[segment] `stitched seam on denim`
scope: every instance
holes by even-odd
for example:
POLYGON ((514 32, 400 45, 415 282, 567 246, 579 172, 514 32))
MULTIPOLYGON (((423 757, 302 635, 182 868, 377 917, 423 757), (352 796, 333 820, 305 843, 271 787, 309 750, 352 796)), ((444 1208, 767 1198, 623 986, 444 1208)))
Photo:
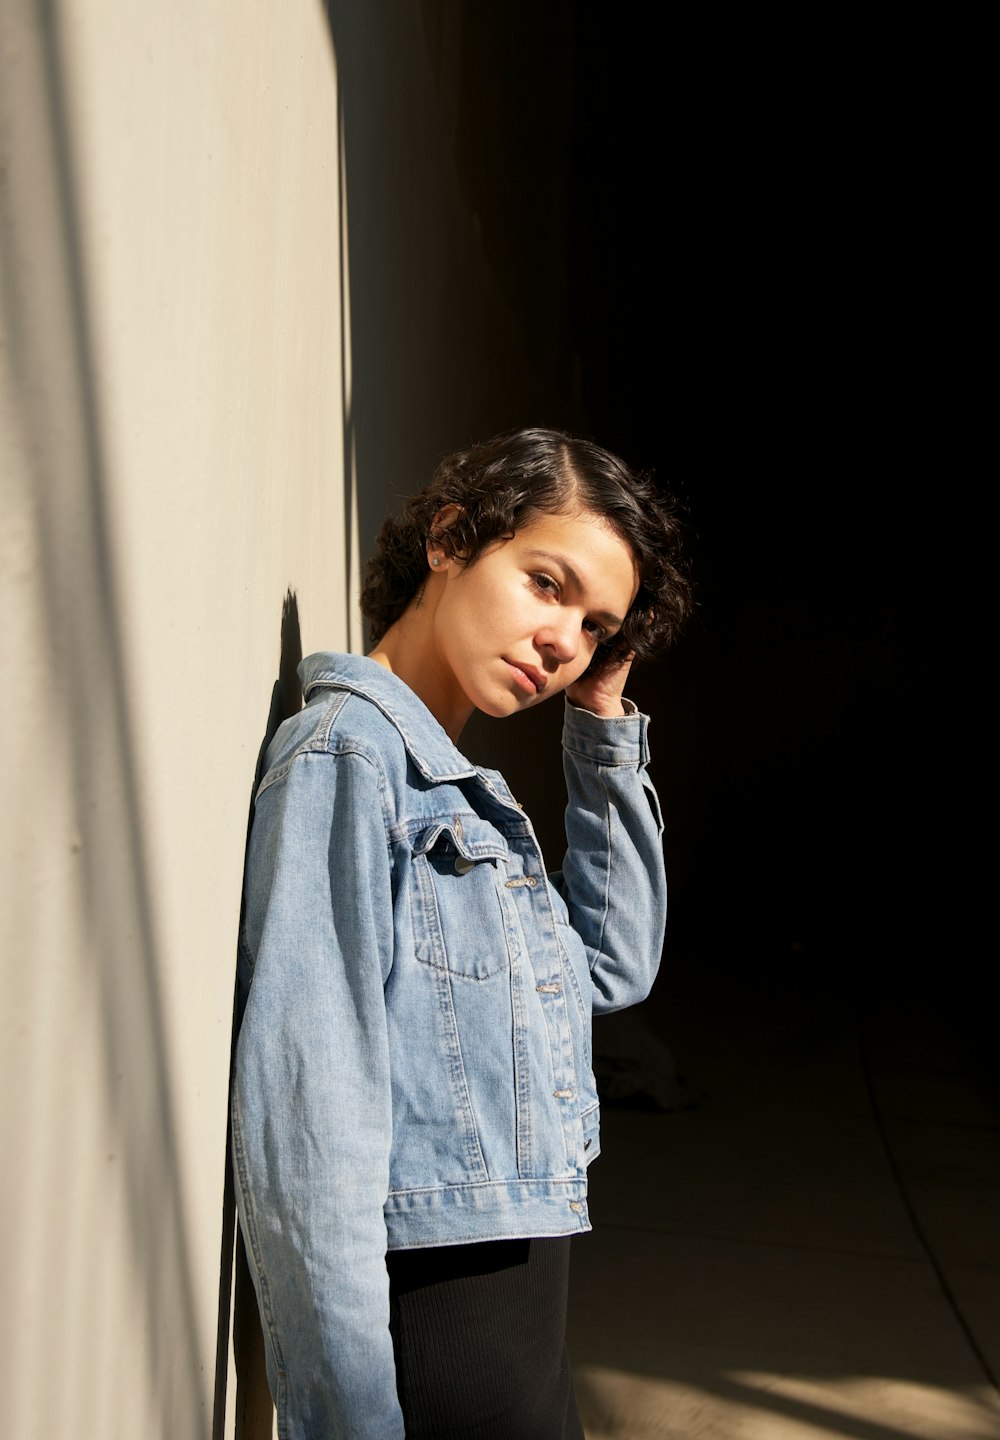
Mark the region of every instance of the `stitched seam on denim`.
POLYGON ((259 1307, 263 1310, 272 1344, 279 1377, 279 1383, 283 1383, 286 1372, 281 1342, 271 1303, 270 1289, 260 1248, 255 1209, 245 1170, 246 1156, 238 1104, 234 1093, 231 1103, 233 1146, 236 1173, 243 1202, 241 1219, 246 1237, 249 1241, 260 1288, 259 1307))
POLYGON ((353 738, 342 738, 338 745, 331 747, 328 741, 316 744, 307 742, 298 747, 282 764, 268 771, 255 794, 255 803, 274 785, 286 779, 297 762, 316 757, 334 760, 343 756, 354 755, 366 761, 375 772, 378 790, 382 799, 384 824, 386 820, 385 797, 388 787, 378 751, 363 742, 353 738))
POLYGON ((357 683, 338 677, 321 683, 340 689, 346 696, 352 696, 377 709, 397 730, 408 753, 425 778, 438 782, 447 782, 476 775, 475 767, 455 748, 454 755, 465 763, 466 769, 437 772, 432 767, 433 763, 418 745, 398 714, 388 703, 357 683))
MULTIPOLYGON (((499 1193, 513 1189, 525 1189, 532 1191, 557 1187, 561 1191, 568 1188, 576 1190, 582 1188, 586 1192, 587 1183, 585 1177, 575 1171, 564 1176, 540 1177, 470 1180, 461 1183, 429 1186, 415 1186, 389 1190, 388 1197, 446 1195, 451 1193, 460 1194, 470 1191, 495 1191, 499 1193)), ((539 1200, 562 1200, 562 1194, 544 1194, 531 1194, 528 1198, 539 1200)))
POLYGON ((623 767, 639 769, 643 762, 643 757, 638 746, 626 757, 620 753, 624 747, 618 747, 607 744, 598 743, 591 749, 583 750, 564 743, 566 752, 593 765, 610 768, 623 767))
MULTIPOLYGON (((544 886, 532 889, 530 893, 534 897, 540 897, 540 890, 544 896, 544 902, 547 906, 548 916, 561 966, 564 962, 561 943, 558 937, 559 922, 552 901, 553 889, 543 870, 544 886)), ((550 1077, 553 1090, 560 1088, 555 1074, 555 1064, 557 1057, 553 1051, 552 1032, 552 1024, 547 1017, 543 1017, 547 1040, 546 1050, 550 1077)), ((576 1059, 572 1043, 572 1032, 569 1022, 568 1016, 564 1016, 568 1034, 574 1079, 579 1085, 579 1075, 576 1069, 576 1059)), ((571 1164, 566 1136, 566 1121, 559 1117, 560 1129, 564 1150, 564 1156, 567 1166, 571 1164)), ((533 842, 539 864, 544 865, 544 861, 536 841, 533 842)), ((527 950, 529 965, 535 971, 529 946, 527 950)))
MULTIPOLYGON (((540 1238, 570 1238, 577 1235, 592 1232, 593 1228, 588 1217, 586 1221, 577 1220, 570 1228, 560 1228, 550 1231, 540 1232, 536 1226, 530 1226, 521 1231, 504 1229, 477 1234, 475 1244, 495 1240, 509 1240, 540 1238)), ((417 1243, 397 1246, 390 1245, 386 1248, 395 1253, 406 1250, 420 1250, 434 1248, 454 1242, 434 1238, 417 1243)))
MULTIPOLYGON (((570 926, 557 927, 556 939, 561 955, 564 977, 568 976, 580 1012, 581 1028, 584 1038, 585 1052, 582 1058, 583 1064, 577 1068, 578 1093, 581 1070, 585 1077, 589 1068, 592 1077, 592 1054, 588 1055, 586 1047, 587 1039, 591 1032, 592 1021, 589 1017, 575 969, 559 936, 559 929, 572 930, 570 926)), ((572 1042, 572 1026, 569 1034, 572 1042)))
POLYGON ((348 698, 347 692, 340 691, 334 694, 323 713, 313 734, 314 741, 326 745, 332 728, 348 698))
POLYGON ((649 760, 645 741, 646 717, 637 713, 618 717, 592 717, 596 724, 607 726, 628 726, 628 733, 623 736, 608 732, 601 734, 589 734, 586 726, 570 718, 565 720, 562 740, 563 748, 576 757, 597 765, 640 767, 649 760), (638 721, 638 734, 634 733, 638 721))
POLYGON ((665 828, 660 800, 655 787, 645 770, 642 774, 642 784, 659 837, 663 836, 665 828))
POLYGON ((513 1056, 515 1091, 515 1159, 519 1177, 525 1174, 530 1175, 533 1165, 533 1129, 531 1124, 530 1107, 531 1097, 529 1047, 527 1040, 528 1024, 525 999, 524 971, 531 971, 530 959, 523 948, 519 946, 517 955, 511 954, 510 986, 513 1035, 513 1056))
POLYGON ((462 1116, 467 1160, 470 1171, 488 1176, 488 1171, 482 1149, 467 1079, 451 985, 451 973, 447 970, 437 972, 437 984, 440 1004, 444 1020, 449 1025, 451 1041, 447 1053, 453 1086, 462 1116))
MULTIPOLYGON (((565 1045, 568 1049, 576 1114, 572 1118, 562 1117, 562 1129, 565 1159, 568 1167, 578 1168, 582 1158, 582 1152, 575 1163, 572 1153, 568 1135, 578 1129, 581 1074, 585 1075, 585 1067, 582 1071, 574 1039, 573 1026, 569 1012, 570 1003, 566 993, 566 980, 568 975, 575 994, 582 1003, 572 966, 559 935, 558 924, 553 932, 560 963, 561 991, 558 997, 562 1004, 565 1027, 565 1045)), ((582 1131, 579 1137, 579 1145, 582 1146, 582 1131)), ((586 1028, 585 1016, 582 1028, 586 1028)))
POLYGON ((321 715, 313 730, 279 766, 271 767, 266 771, 256 792, 256 798, 266 791, 271 785, 285 776, 296 758, 301 754, 325 750, 330 730, 348 696, 344 695, 337 696, 321 715))
POLYGON ((599 768, 598 779, 605 802, 605 853, 607 857, 602 912, 602 921, 598 948, 601 955, 605 953, 604 947, 605 937, 609 917, 611 874, 613 862, 612 841, 611 808, 609 792, 603 776, 599 768))
POLYGON ((390 794, 390 788, 378 752, 368 748, 365 744, 352 739, 344 742, 336 748, 312 752, 307 752, 307 756, 327 757, 332 760, 347 758, 356 758, 366 763, 374 773, 382 810, 382 820, 387 850, 391 853, 391 844, 389 838, 390 818, 388 798, 390 794))

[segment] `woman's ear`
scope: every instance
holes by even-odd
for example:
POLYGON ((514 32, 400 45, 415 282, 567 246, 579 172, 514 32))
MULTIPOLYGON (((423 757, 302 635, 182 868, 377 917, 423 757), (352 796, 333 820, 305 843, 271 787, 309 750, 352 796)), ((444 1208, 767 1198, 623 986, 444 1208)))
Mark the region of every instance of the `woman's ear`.
POLYGON ((433 570, 444 570, 451 559, 462 559, 461 553, 455 552, 444 535, 454 524, 462 512, 462 507, 455 503, 449 503, 441 508, 435 515, 432 521, 426 543, 426 547, 428 563, 433 570))

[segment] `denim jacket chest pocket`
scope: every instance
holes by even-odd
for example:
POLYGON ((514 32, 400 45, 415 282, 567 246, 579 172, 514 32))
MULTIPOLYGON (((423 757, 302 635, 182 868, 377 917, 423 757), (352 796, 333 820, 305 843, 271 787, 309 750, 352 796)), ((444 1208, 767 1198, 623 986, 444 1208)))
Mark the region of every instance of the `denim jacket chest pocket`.
POLYGON ((510 968, 510 954, 507 941, 508 919, 503 891, 508 858, 508 845, 496 829, 473 811, 435 818, 413 834, 411 874, 415 958, 424 964, 472 980, 484 980, 510 968))

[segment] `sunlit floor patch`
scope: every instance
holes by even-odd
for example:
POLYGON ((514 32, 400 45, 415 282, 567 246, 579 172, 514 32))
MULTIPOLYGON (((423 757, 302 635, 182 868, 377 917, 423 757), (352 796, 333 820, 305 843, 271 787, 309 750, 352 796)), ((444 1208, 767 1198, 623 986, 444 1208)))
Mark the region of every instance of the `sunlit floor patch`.
POLYGON ((1000 1440, 1000 1404, 990 1388, 958 1392, 887 1378, 816 1379, 746 1371, 720 1373, 717 1385, 703 1389, 597 1366, 586 1366, 577 1371, 576 1384, 588 1440, 1000 1440))

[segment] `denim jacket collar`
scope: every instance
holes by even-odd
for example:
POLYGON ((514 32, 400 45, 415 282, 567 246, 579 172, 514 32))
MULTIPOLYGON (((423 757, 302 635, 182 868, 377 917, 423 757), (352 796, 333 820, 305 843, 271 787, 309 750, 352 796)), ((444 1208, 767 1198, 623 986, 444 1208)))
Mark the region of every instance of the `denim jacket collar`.
POLYGON ((409 754, 420 773, 429 781, 440 782, 471 778, 481 774, 456 747, 435 717, 408 685, 378 663, 366 657, 332 652, 321 652, 302 659, 298 669, 304 700, 308 703, 320 689, 335 686, 361 695, 379 708, 398 730, 409 754))

